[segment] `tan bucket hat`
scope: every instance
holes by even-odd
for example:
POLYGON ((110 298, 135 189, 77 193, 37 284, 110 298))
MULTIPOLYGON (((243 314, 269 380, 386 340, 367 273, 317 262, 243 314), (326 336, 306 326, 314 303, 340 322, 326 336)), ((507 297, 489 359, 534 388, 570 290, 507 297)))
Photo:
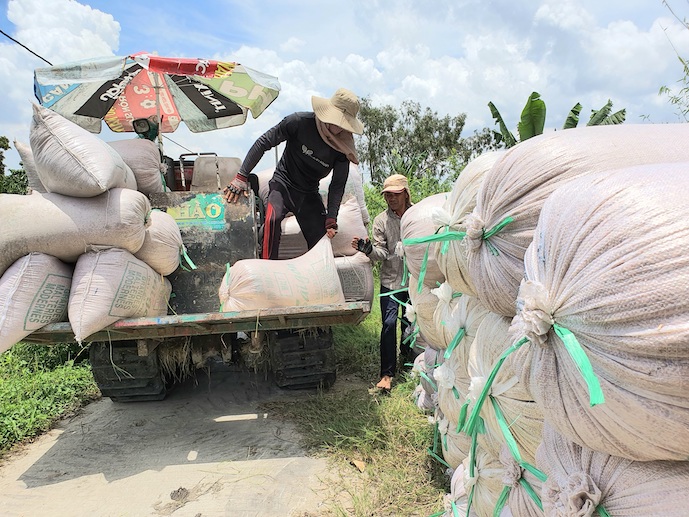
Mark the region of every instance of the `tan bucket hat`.
POLYGON ((409 194, 408 182, 407 178, 403 175, 399 174, 393 174, 385 179, 384 181, 382 193, 389 192, 397 193, 401 192, 405 189, 409 194))
POLYGON ((352 133, 359 134, 363 133, 364 127, 362 123, 356 118, 360 105, 358 97, 348 89, 343 88, 339 88, 330 99, 314 96, 312 96, 312 104, 314 112, 320 121, 336 125, 352 133))

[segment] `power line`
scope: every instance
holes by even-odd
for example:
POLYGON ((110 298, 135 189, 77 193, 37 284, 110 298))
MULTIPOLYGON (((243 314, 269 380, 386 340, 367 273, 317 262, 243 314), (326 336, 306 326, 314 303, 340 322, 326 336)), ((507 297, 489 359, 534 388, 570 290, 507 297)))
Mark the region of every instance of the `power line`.
POLYGON ((23 44, 10 36, 6 33, 0 29, 0 33, 19 45, 37 57, 45 62, 52 67, 52 63, 47 60, 33 51, 23 44))

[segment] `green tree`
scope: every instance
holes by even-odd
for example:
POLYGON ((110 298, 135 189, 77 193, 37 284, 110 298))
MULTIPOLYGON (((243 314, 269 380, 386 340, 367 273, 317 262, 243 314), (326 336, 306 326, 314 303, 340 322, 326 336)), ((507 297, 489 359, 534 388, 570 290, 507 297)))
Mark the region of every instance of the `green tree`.
MULTIPOLYGON (((689 123, 689 61, 681 56, 675 48, 675 53, 682 66, 683 73, 683 77, 677 81, 680 86, 679 90, 675 90, 665 85, 660 87, 659 95, 666 96, 670 104, 674 105, 676 109, 676 113, 679 119, 689 123)), ((681 18, 675 12, 666 0, 663 0, 663 4, 671 13, 685 28, 689 29, 689 23, 685 18, 681 18)))
POLYGON ((0 193, 26 194, 28 189, 28 180, 25 171, 22 169, 14 170, 10 169, 10 175, 5 175, 4 152, 10 148, 8 139, 4 136, 0 136, 0 193))
POLYGON ((454 179, 464 166, 475 156, 497 144, 489 131, 476 132, 470 139, 461 138, 461 134, 465 124, 466 114, 442 117, 428 107, 422 108, 418 102, 404 101, 398 110, 391 106, 373 107, 369 98, 363 98, 361 104, 360 117, 365 126, 365 133, 357 139, 357 149, 363 170, 370 173, 371 183, 380 186, 386 176, 395 173, 400 173, 410 177, 431 177, 439 185, 447 179, 454 179))
MULTIPOLYGON (((489 101, 488 106, 494 119, 500 130, 499 132, 494 131, 495 138, 507 148, 512 147, 518 143, 543 133, 546 117, 546 106, 538 92, 532 92, 522 111, 520 120, 517 126, 519 136, 518 140, 509 130, 501 114, 493 103, 489 101)), ((620 124, 626 120, 626 112, 625 108, 612 114, 612 100, 608 101, 600 110, 592 110, 587 126, 599 125, 620 124)), ((577 127, 582 107, 578 102, 569 112, 562 129, 567 129, 577 127)))

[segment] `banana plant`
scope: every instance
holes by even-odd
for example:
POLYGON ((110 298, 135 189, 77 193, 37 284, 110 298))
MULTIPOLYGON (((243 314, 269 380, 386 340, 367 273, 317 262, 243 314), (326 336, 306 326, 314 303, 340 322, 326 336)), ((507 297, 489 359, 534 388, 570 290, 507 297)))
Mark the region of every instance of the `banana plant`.
MULTIPOLYGON (((545 102, 541 99, 539 92, 532 92, 522 111, 520 121, 517 127, 519 135, 519 140, 510 132, 503 118, 493 103, 489 101, 488 106, 495 121, 501 132, 493 131, 498 143, 503 142, 506 149, 512 147, 518 143, 538 135, 542 134, 545 126, 546 108, 545 102)), ((609 100, 600 110, 593 110, 587 126, 617 124, 624 123, 626 116, 626 109, 611 114, 613 101, 609 100)), ((582 107, 578 102, 570 111, 562 128, 567 129, 577 127, 582 107)))

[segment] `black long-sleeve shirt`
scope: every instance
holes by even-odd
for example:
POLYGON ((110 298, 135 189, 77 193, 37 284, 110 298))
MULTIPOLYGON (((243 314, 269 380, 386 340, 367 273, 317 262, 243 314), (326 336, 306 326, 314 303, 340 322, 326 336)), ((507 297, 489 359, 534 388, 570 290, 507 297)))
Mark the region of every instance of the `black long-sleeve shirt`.
POLYGON ((264 153, 282 142, 286 142, 286 147, 276 167, 273 178, 288 188, 304 193, 319 192, 319 181, 333 171, 328 193, 327 217, 337 218, 349 170, 349 162, 345 155, 329 146, 321 137, 316 126, 315 114, 311 112, 298 112, 287 116, 278 124, 258 138, 247 153, 239 172, 246 177, 257 165, 264 153))

